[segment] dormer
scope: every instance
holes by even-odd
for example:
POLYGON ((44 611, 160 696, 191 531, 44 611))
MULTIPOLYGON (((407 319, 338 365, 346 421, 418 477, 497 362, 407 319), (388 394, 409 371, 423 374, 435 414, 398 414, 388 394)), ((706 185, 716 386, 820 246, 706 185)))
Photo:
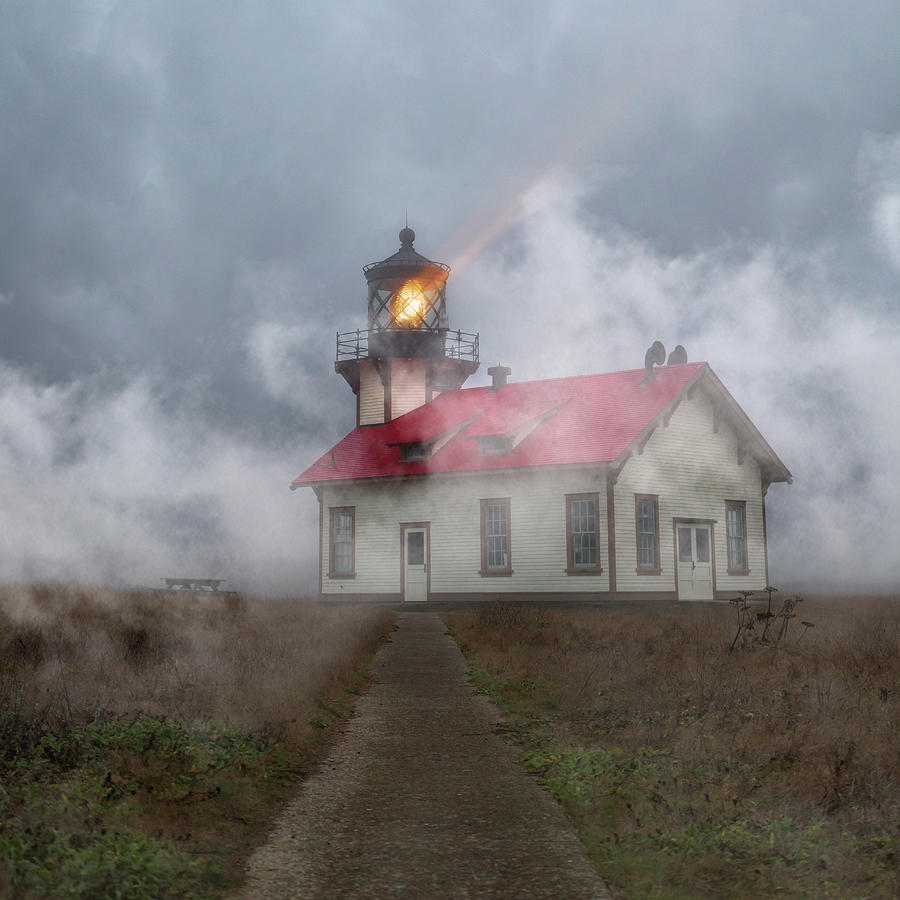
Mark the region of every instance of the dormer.
POLYGON ((420 461, 428 459, 433 454, 433 445, 431 442, 419 441, 411 441, 399 445, 401 449, 401 460, 406 461, 420 461))
POLYGON ((555 402, 547 408, 548 404, 537 404, 544 407, 541 411, 535 414, 533 408, 529 411, 522 410, 513 422, 506 422, 505 427, 480 434, 471 435, 466 439, 477 441, 480 455, 485 456, 509 453, 516 449, 522 442, 527 437, 547 422, 568 402, 564 400, 560 402, 555 402))
POLYGON ((389 442, 388 447, 400 447, 400 459, 404 462, 419 462, 429 459, 473 423, 483 414, 479 411, 476 415, 470 416, 435 435, 402 441, 389 442))

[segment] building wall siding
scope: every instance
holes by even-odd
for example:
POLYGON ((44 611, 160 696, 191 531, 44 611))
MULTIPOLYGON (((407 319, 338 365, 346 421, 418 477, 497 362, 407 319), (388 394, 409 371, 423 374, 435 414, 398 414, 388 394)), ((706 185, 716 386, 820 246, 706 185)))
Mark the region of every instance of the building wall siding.
POLYGON ((426 402, 426 364, 424 359, 394 359, 390 361, 391 369, 391 417, 395 418, 421 406, 426 402))
MULTIPOLYGON (((609 591, 609 573, 605 471, 600 465, 563 469, 546 467, 508 472, 476 472, 322 487, 323 517, 322 552, 323 594, 400 595, 400 522, 431 522, 430 591, 434 594, 502 594, 518 593, 588 594, 609 591), (598 553, 603 571, 600 575, 566 575, 566 494, 595 492, 600 496, 598 553), (480 499, 510 498, 510 542, 513 573, 509 576, 481 576, 480 499), (329 507, 356 507, 356 578, 328 578, 329 507)), ((673 518, 713 519, 717 590, 760 589, 766 582, 762 500, 759 467, 749 454, 738 464, 737 434, 723 421, 714 433, 712 404, 699 390, 692 400, 683 399, 666 426, 658 427, 641 452, 628 459, 614 486, 617 578, 617 592, 640 594, 676 591, 673 518), (636 575, 635 494, 658 494, 661 573, 657 576, 636 575), (743 500, 746 504, 746 532, 749 575, 727 575, 725 500, 743 500)))
POLYGON ((359 425, 380 424, 384 422, 384 389, 379 375, 373 363, 368 360, 360 360, 359 412, 359 425))
POLYGON ((686 399, 678 406, 667 427, 658 427, 640 455, 635 454, 626 463, 615 486, 617 585, 619 591, 675 590, 674 518, 714 519, 714 547, 716 567, 716 586, 718 590, 758 589, 765 585, 765 551, 760 471, 754 459, 745 453, 742 464, 738 465, 738 441, 735 432, 724 422, 719 422, 718 433, 714 433, 713 406, 699 390, 691 400, 686 399), (636 574, 635 494, 657 494, 659 507, 660 555, 661 573, 657 576, 636 574), (749 575, 729 577, 727 561, 725 500, 746 500, 746 532, 749 575))
MULTIPOLYGON (((356 506, 356 577, 352 579, 323 579, 323 593, 400 594, 400 522, 431 522, 431 593, 465 592, 503 594, 515 592, 551 592, 580 593, 609 590, 604 475, 599 466, 561 471, 532 470, 509 473, 482 473, 402 480, 365 485, 324 486, 325 523, 328 507, 356 506), (599 575, 567 576, 566 493, 599 493, 599 555, 603 572, 599 575), (481 576, 480 499, 510 498, 510 544, 513 574, 509 576, 481 576)), ((328 534, 323 535, 323 573, 328 571, 328 534)))

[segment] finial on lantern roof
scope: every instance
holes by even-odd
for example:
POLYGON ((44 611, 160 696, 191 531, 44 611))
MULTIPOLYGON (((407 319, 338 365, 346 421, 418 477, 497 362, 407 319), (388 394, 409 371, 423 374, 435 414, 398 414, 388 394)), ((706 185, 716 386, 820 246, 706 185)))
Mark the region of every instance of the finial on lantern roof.
POLYGON ((402 248, 411 248, 415 239, 415 231, 406 224, 404 228, 400 231, 399 236, 401 243, 402 248))

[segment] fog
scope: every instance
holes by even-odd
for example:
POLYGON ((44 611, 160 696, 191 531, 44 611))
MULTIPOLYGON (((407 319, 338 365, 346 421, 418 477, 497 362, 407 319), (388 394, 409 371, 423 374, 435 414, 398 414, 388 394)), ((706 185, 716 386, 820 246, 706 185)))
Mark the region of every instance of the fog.
MULTIPOLYGON (((472 315, 481 312, 482 347, 513 369, 513 378, 526 379, 643 367, 643 351, 657 338, 671 350, 679 342, 687 348, 689 360, 706 360, 792 472, 794 485, 773 485, 768 496, 771 581, 775 584, 838 590, 859 587, 881 590, 900 586, 900 523, 885 513, 900 502, 896 446, 900 431, 900 318, 893 298, 857 293, 842 284, 827 245, 801 255, 774 245, 737 246, 729 242, 694 255, 669 256, 614 224, 586 214, 587 186, 564 179, 541 187, 541 199, 525 198, 520 219, 502 252, 486 253, 458 276, 454 288, 472 315)), ((865 148, 867 181, 860 194, 870 211, 873 243, 896 265, 900 170, 887 171, 896 164, 900 138, 880 146, 882 165, 872 166, 872 147, 865 148)))
POLYGON ((0 23, 0 367, 0 581, 54 579, 154 586, 165 576, 228 577, 230 586, 275 593, 315 590, 315 502, 311 491, 289 492, 290 481, 353 426, 355 398, 333 368, 334 332, 365 326, 363 265, 393 253, 405 213, 418 234, 416 249, 453 267, 447 294, 451 326, 481 333, 482 366, 470 384, 487 384, 486 366, 503 361, 517 380, 639 367, 653 339, 707 360, 795 476, 793 486, 773 485, 768 498, 771 578, 778 585, 895 590, 900 582, 897 468, 900 325, 900 9, 890 2, 769 4, 556 2, 452 6, 391 0, 361 4, 153 4, 66 2, 19 4, 0 23))
POLYGON ((0 570, 4 581, 75 581, 114 585, 161 587, 164 577, 216 577, 230 579, 226 587, 278 594, 309 590, 314 584, 315 512, 291 495, 287 486, 294 469, 317 448, 296 440, 287 445, 261 445, 251 433, 220 429, 208 422, 191 397, 190 386, 174 397, 147 376, 116 389, 89 379, 53 386, 41 385, 20 370, 5 365, 0 368, 0 488, 3 498, 0 570))
MULTIPOLYGON (((448 302, 453 322, 481 329, 484 363, 472 383, 486 383, 485 369, 496 361, 511 365, 516 380, 640 367, 651 340, 684 344, 691 360, 707 360, 794 474, 794 485, 773 485, 768 496, 771 581, 797 588, 886 590, 900 584, 900 521, 884 513, 900 504, 895 447, 900 431, 900 331, 897 320, 865 296, 850 304, 846 288, 836 289, 827 247, 802 257, 762 244, 749 249, 726 244, 692 255, 668 256, 625 230, 586 213, 589 184, 562 177, 523 202, 519 217, 502 239, 451 276, 448 302)), ((330 341, 317 357, 313 345, 324 337, 300 327, 261 319, 248 332, 244 357, 267 392, 293 405, 298 428, 288 441, 262 441, 251 429, 214 424, 203 411, 204 384, 178 386, 147 375, 114 389, 99 377, 46 386, 9 364, 0 369, 0 472, 5 497, 3 575, 6 579, 73 579, 153 585, 166 575, 227 576, 233 584, 276 593, 314 590, 317 506, 311 491, 289 492, 287 484, 353 422, 354 396, 331 367, 330 341), (303 421, 323 416, 321 385, 337 381, 341 389, 331 431, 308 432, 303 421)), ((887 256, 897 252, 889 213, 898 196, 877 166, 862 196, 871 210, 873 239, 887 256)), ((884 147, 888 161, 900 142, 884 147)))

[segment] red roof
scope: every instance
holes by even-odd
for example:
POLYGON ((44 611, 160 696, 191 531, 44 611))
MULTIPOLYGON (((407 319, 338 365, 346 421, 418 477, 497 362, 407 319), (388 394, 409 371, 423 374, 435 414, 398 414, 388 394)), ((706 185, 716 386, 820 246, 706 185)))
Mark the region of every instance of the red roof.
POLYGON ((291 483, 293 487, 329 481, 549 465, 613 462, 619 459, 640 436, 702 370, 711 372, 704 362, 654 368, 654 380, 642 386, 645 369, 526 382, 510 382, 495 392, 488 386, 448 391, 426 404, 386 424, 357 427, 291 483), (522 439, 507 453, 483 454, 478 437, 505 434, 522 439), (436 449, 427 460, 403 461, 401 444, 413 442, 436 442, 436 449))

